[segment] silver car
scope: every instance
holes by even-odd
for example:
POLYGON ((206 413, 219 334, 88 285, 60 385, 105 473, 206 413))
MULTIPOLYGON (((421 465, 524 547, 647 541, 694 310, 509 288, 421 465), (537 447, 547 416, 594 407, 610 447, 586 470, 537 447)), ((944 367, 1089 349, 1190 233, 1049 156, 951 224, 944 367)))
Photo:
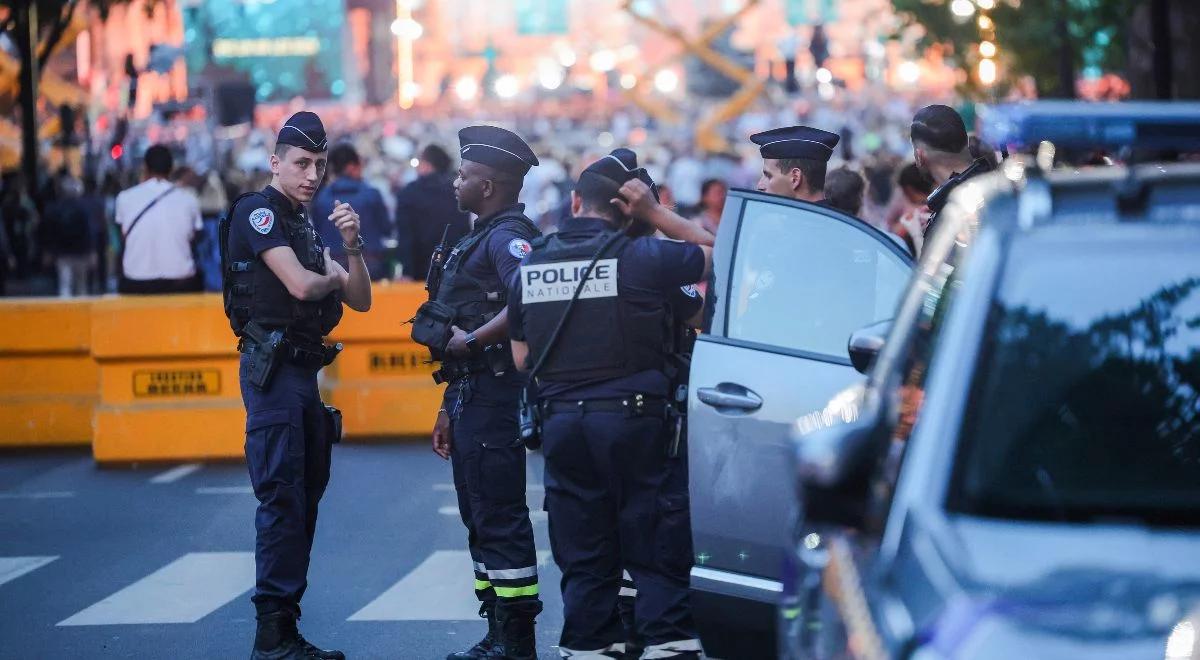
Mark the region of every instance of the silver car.
POLYGON ((744 190, 730 191, 717 237, 713 279, 707 293, 708 321, 694 349, 690 379, 688 440, 695 566, 692 572, 693 606, 707 652, 725 658, 773 656, 775 609, 781 590, 782 566, 794 516, 794 475, 790 469, 790 431, 798 412, 821 407, 834 393, 861 379, 844 351, 851 332, 875 321, 891 318, 911 273, 911 259, 894 238, 832 208, 744 190))

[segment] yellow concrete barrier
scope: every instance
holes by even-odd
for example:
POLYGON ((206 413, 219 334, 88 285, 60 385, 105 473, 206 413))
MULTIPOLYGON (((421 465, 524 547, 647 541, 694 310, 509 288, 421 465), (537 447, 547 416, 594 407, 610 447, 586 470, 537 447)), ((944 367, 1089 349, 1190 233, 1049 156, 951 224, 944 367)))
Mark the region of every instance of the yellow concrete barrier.
POLYGON ((441 401, 443 387, 434 385, 428 349, 412 342, 409 337, 410 326, 404 325, 427 296, 422 285, 409 283, 377 283, 373 289, 373 307, 366 315, 348 311, 330 339, 344 343, 344 351, 334 363, 322 372, 322 390, 327 402, 342 410, 347 438, 393 436, 428 436, 441 401))
POLYGON ((240 396, 236 344, 217 293, 170 296, 130 296, 99 299, 92 307, 91 348, 100 373, 100 401, 95 414, 93 452, 97 462, 109 462, 238 458, 243 456, 245 418, 240 396))
POLYGON ((0 447, 24 447, 86 445, 91 441, 93 411, 98 400, 98 369, 89 354, 91 299, 27 299, 0 301, 0 369, 0 447))

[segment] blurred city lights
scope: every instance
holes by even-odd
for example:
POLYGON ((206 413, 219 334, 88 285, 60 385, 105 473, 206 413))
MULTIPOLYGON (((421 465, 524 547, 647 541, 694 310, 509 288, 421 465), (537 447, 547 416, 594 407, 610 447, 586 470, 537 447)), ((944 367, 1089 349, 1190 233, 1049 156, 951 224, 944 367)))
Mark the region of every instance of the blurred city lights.
POLYGON ((410 159, 409 163, 411 167, 416 168, 419 164, 419 159, 416 157, 414 157, 410 159))
POLYGON ((985 58, 991 58, 995 57, 997 50, 996 45, 990 41, 982 41, 979 46, 979 53, 985 58))
POLYGON ((970 0, 953 0, 950 4, 950 11, 956 16, 962 18, 967 18, 973 15, 976 7, 970 0))
POLYGON ((544 88, 548 90, 556 90, 564 83, 565 75, 561 68, 540 67, 538 75, 539 84, 544 88))
POLYGON ((469 101, 473 99, 477 96, 479 89, 478 83, 472 77, 462 77, 454 83, 454 91, 460 100, 465 101, 469 101))
POLYGON ((679 82, 679 77, 674 71, 668 70, 661 70, 655 75, 654 82, 655 88, 662 93, 669 93, 673 92, 677 89, 679 82))
POLYGON ((123 154, 123 147, 120 143, 115 145, 113 145, 110 151, 110 155, 113 160, 117 160, 121 158, 123 154))
POLYGON ((992 30, 994 27, 994 22, 989 16, 985 15, 981 15, 978 19, 978 25, 981 30, 992 30))
POLYGON ((564 46, 557 52, 559 63, 564 67, 572 67, 577 61, 577 57, 574 51, 568 47, 564 46))
POLYGON ((827 101, 831 100, 834 97, 836 88, 831 83, 820 83, 818 86, 818 94, 821 99, 827 101))
POLYGON ((907 84, 914 84, 920 79, 921 73, 920 66, 915 62, 910 60, 904 62, 900 65, 898 73, 901 81, 907 84))
POLYGON ((395 36, 411 40, 419 39, 423 34, 423 26, 415 20, 410 18, 406 19, 397 19, 391 23, 391 31, 395 36))
POLYGON ((513 74, 504 74, 496 79, 494 86, 494 90, 499 97, 506 99, 510 99, 514 97, 519 93, 520 87, 518 79, 513 74))
POLYGON ((975 0, 977 6, 982 10, 986 11, 991 10, 995 8, 995 0, 975 0))
POLYGON ((409 81, 402 84, 402 92, 406 98, 413 99, 421 95, 421 88, 419 84, 413 81, 409 81))
POLYGON ((817 69, 815 76, 818 82, 824 84, 828 84, 832 82, 833 78, 831 71, 823 67, 817 69))
POLYGON ((633 89, 637 84, 637 78, 634 74, 626 73, 621 75, 619 83, 623 89, 633 89))
POLYGON ((589 59, 589 64, 594 71, 603 72, 607 72, 613 70, 616 66, 617 61, 616 54, 610 50, 599 50, 592 54, 589 59))
POLYGON ((597 137, 597 144, 603 148, 608 148, 613 144, 614 140, 612 133, 606 131, 600 133, 597 137))
POLYGON ((979 62, 978 69, 979 78, 981 83, 989 86, 995 83, 997 74, 995 61, 988 59, 984 59, 979 62))

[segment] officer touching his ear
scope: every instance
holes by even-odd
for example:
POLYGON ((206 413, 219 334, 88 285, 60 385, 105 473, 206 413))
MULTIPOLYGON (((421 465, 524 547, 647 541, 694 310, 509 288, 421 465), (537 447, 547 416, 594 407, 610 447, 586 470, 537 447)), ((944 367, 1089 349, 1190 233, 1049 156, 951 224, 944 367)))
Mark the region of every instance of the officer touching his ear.
POLYGON ((518 433, 517 403, 527 379, 514 366, 509 342, 507 285, 539 232, 517 201, 525 173, 539 161, 528 145, 513 132, 490 126, 470 126, 459 131, 461 164, 454 186, 460 209, 477 215, 472 231, 455 245, 443 262, 431 268, 430 301, 421 306, 413 322, 413 340, 430 348, 433 358, 442 362, 434 381, 448 384, 432 435, 433 452, 451 461, 460 514, 465 526, 475 574, 475 594, 481 603, 480 616, 488 621, 488 632, 479 643, 448 658, 507 658, 525 660, 535 659, 535 620, 541 609, 533 532, 526 500, 526 454, 518 433))
POLYGON ((508 317, 515 361, 532 372, 540 401, 546 492, 553 555, 563 574, 564 624, 559 647, 562 656, 624 657, 626 637, 617 609, 623 566, 638 588, 634 619, 648 658, 698 658, 702 652, 688 604, 689 532, 686 520, 672 517, 687 498, 671 485, 670 387, 664 350, 672 324, 667 303, 685 287, 708 277, 713 236, 697 224, 685 220, 655 203, 646 175, 623 152, 604 157, 584 170, 572 195, 572 215, 557 233, 537 240, 510 287, 508 317), (679 242, 648 237, 631 238, 624 232, 634 216, 679 242))
POLYGON ((328 145, 321 120, 311 112, 296 112, 279 132, 276 149, 270 160, 272 182, 261 191, 237 198, 220 224, 224 308, 239 342, 241 394, 247 414, 245 451, 252 485, 259 502, 256 515, 256 584, 252 600, 256 610, 257 628, 251 660, 345 659, 343 652, 319 650, 299 633, 300 601, 305 591, 319 504, 330 477, 331 447, 341 439, 340 413, 322 403, 317 387, 317 371, 333 361, 341 347, 325 346, 322 339, 340 322, 343 304, 362 313, 371 307, 370 277, 363 259, 358 214, 347 204, 337 203, 328 218, 317 219, 337 226, 350 263, 348 272, 332 259, 305 211, 324 175, 328 145))

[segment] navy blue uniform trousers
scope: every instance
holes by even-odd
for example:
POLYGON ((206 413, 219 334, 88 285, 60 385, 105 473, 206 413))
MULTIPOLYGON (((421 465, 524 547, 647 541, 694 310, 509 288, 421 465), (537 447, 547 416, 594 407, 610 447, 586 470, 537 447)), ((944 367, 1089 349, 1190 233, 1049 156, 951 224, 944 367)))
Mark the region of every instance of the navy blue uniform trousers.
POLYGON ((252 599, 260 612, 284 608, 297 609, 307 586, 307 575, 320 501, 329 482, 332 440, 327 417, 317 389, 317 369, 282 363, 265 389, 260 391, 246 380, 248 356, 242 355, 240 376, 242 397, 247 414, 245 451, 251 482, 259 503, 256 514, 256 588, 252 599))
POLYGON ((627 639, 617 609, 623 569, 628 571, 637 590, 634 612, 637 635, 653 657, 669 657, 699 649, 688 601, 691 550, 686 473, 682 458, 668 458, 664 420, 653 416, 640 417, 618 412, 567 412, 548 415, 543 424, 546 496, 552 552, 563 574, 564 626, 559 645, 564 651, 602 653, 617 656, 627 639))
POLYGON ((451 461, 460 514, 468 533, 468 545, 474 565, 476 594, 481 602, 495 602, 498 613, 507 610, 519 615, 534 616, 541 611, 533 532, 526 500, 526 454, 518 433, 517 402, 524 379, 515 373, 498 378, 490 374, 478 374, 450 383, 443 403, 450 415, 452 442, 451 461))

